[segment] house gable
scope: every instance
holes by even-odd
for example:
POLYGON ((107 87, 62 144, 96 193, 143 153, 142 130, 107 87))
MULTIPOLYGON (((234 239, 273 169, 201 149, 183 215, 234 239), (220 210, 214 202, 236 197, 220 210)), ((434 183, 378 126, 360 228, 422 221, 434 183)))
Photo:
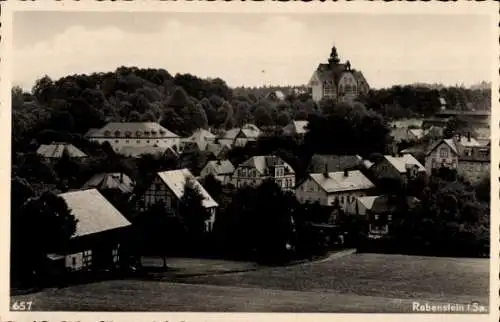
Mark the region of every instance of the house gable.
POLYGON ((426 154, 426 156, 428 156, 434 153, 440 149, 444 146, 446 146, 453 154, 458 155, 456 151, 447 141, 443 139, 434 145, 426 154))
POLYGON ((309 82, 308 83, 309 86, 316 86, 321 85, 322 82, 319 77, 317 71, 315 71, 312 76, 309 82))

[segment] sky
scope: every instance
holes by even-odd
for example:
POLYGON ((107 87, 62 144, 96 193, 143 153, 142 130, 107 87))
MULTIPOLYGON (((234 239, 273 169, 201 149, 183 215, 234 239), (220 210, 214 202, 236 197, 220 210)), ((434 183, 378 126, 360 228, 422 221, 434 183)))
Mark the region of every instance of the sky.
POLYGON ((221 77, 231 86, 296 85, 307 84, 318 64, 326 62, 332 46, 336 45, 341 61, 350 60, 352 68, 362 71, 371 87, 380 88, 399 84, 424 83, 462 84, 469 85, 490 80, 494 61, 491 22, 489 16, 471 15, 371 15, 355 13, 293 14, 139 12, 85 12, 26 11, 13 13, 13 84, 29 90, 37 79, 45 75, 55 79, 71 74, 114 71, 118 66, 134 66, 146 68, 164 68, 172 74, 188 73, 201 77, 221 77))

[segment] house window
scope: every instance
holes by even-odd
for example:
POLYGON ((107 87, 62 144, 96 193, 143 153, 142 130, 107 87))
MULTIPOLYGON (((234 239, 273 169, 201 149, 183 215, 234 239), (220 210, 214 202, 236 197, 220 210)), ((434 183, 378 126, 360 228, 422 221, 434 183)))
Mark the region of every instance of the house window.
POLYGON ((119 143, 119 140, 115 140, 115 143, 119 143))
POLYGON ((92 262, 92 252, 91 250, 87 250, 83 252, 83 267, 90 267, 92 262))
POLYGON ((472 156, 472 150, 470 149, 465 149, 464 152, 465 157, 466 156, 470 156, 468 157, 472 156))
POLYGON ((248 169, 244 168, 242 170, 242 176, 245 177, 247 176, 247 170, 248 169))
POLYGON ((129 140, 124 141, 128 144, 129 142, 129 140))
POLYGON ((166 199, 165 203, 167 208, 171 208, 172 207, 171 205, 172 201, 170 196, 167 196, 166 199))
POLYGON ((340 203, 344 203, 344 196, 340 196, 340 203))
POLYGON ((119 252, 120 244, 118 244, 116 248, 112 250, 112 253, 113 263, 116 264, 119 262, 119 252))
POLYGON ((334 96, 335 92, 334 91, 334 87, 332 82, 328 82, 328 81, 324 83, 323 90, 323 96, 326 97, 334 96))
POLYGON ((447 158, 448 156, 448 149, 446 148, 441 148, 440 151, 440 157, 443 158, 447 158))

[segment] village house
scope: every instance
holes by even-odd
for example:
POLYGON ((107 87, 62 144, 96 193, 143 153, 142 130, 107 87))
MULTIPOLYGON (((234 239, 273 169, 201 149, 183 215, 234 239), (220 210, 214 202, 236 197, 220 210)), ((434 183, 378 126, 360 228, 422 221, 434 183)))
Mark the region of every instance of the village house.
POLYGON ((103 143, 108 142, 115 152, 119 152, 123 147, 145 147, 150 146, 165 147, 173 147, 175 146, 178 151, 181 139, 177 134, 176 134, 163 127, 159 124, 154 122, 112 122, 99 129, 90 129, 85 136, 90 140, 103 144, 103 143))
POLYGON ((362 215, 362 216, 366 215, 371 211, 373 204, 375 200, 379 196, 365 196, 361 197, 358 197, 356 201, 357 202, 356 207, 356 214, 358 215, 362 215))
POLYGON ((165 203, 166 209, 174 213, 178 212, 179 203, 184 194, 185 185, 188 180, 192 182, 194 186, 203 197, 202 205, 207 210, 210 215, 209 219, 205 221, 205 228, 206 232, 211 232, 215 221, 215 216, 218 205, 188 169, 181 169, 177 170, 166 171, 157 173, 152 183, 142 196, 138 202, 138 211, 144 211, 161 200, 165 203))
POLYGON ((349 171, 349 170, 334 172, 310 173, 306 180, 297 186, 296 191, 297 200, 301 203, 312 203, 317 202, 321 205, 328 206, 339 206, 345 213, 352 214, 356 214, 356 201, 358 197, 369 195, 374 187, 373 183, 358 170, 349 171))
POLYGON ((96 189, 102 193, 104 191, 116 191, 123 194, 131 194, 134 188, 134 182, 130 178, 130 177, 123 173, 100 173, 95 175, 85 183, 82 187, 82 189, 96 189))
POLYGON ((83 152, 71 144, 65 143, 59 143, 55 142, 47 145, 43 144, 38 148, 36 153, 43 159, 49 162, 53 162, 57 161, 63 157, 63 155, 67 155, 70 159, 78 159, 83 160, 89 157, 83 152))
POLYGON ((74 216, 77 220, 76 231, 70 240, 69 247, 64 253, 56 253, 48 254, 49 264, 53 273, 57 272, 91 270, 105 270, 118 268, 125 259, 121 256, 125 254, 123 244, 124 246, 129 235, 127 230, 131 227, 131 223, 102 195, 95 189, 82 190, 64 193, 57 195, 64 200, 74 216))
POLYGON ((232 147, 234 146, 241 147, 245 146, 249 142, 256 141, 261 134, 261 131, 256 125, 248 123, 250 124, 246 124, 240 128, 234 128, 229 130, 225 132, 223 136, 218 139, 218 142, 232 147))
POLYGON ((468 133, 466 137, 459 134, 450 139, 442 139, 431 146, 427 151, 425 159, 425 165, 428 172, 436 171, 441 168, 456 170, 458 174, 471 181, 476 181, 489 174, 490 164, 490 148, 480 143, 468 133))
POLYGON ((465 150, 463 154, 459 156, 458 161, 458 167, 457 171, 458 175, 469 181, 470 183, 474 184, 478 183, 482 180, 490 176, 490 147, 486 145, 477 147, 475 146, 465 150))
POLYGON ((201 170, 200 175, 201 178, 205 178, 209 175, 212 175, 223 184, 231 183, 231 179, 235 169, 232 163, 228 160, 212 160, 207 163, 205 167, 201 170))
MULTIPOLYGON (((390 234, 390 227, 393 221, 393 214, 398 213, 397 204, 395 197, 384 195, 382 196, 377 196, 372 202, 371 209, 367 210, 368 232, 368 238, 375 239, 385 238, 390 234)), ((419 201, 416 197, 408 196, 405 199, 408 209, 412 209, 418 205, 419 201)))
POLYGON ((317 102, 325 98, 332 99, 338 101, 353 101, 356 97, 369 91, 369 86, 363 74, 359 71, 352 69, 349 61, 341 64, 337 52, 335 45, 332 50, 327 64, 320 63, 309 82, 309 85, 312 89, 312 99, 317 102))
POLYGON ((182 141, 184 142, 188 142, 196 144, 196 145, 200 151, 204 151, 209 143, 213 143, 216 139, 216 136, 212 133, 211 132, 204 129, 197 129, 192 135, 182 141))
POLYGON ((255 156, 240 164, 234 172, 231 183, 237 188, 249 185, 255 187, 261 184, 265 179, 272 179, 284 190, 293 190, 295 186, 295 172, 291 166, 277 156, 269 155, 271 156, 255 156))
POLYGON ((426 169, 415 157, 410 154, 403 154, 405 155, 397 156, 385 155, 381 160, 377 160, 371 167, 370 170, 376 180, 389 179, 395 179, 400 180, 404 183, 408 182, 408 179, 416 177, 419 174, 426 174, 426 169))
POLYGON ((216 139, 216 142, 207 144, 206 150, 205 151, 209 154, 210 154, 216 159, 224 159, 227 155, 227 154, 231 149, 229 145, 219 142, 218 143, 216 139))
POLYGON ((308 121, 304 120, 293 120, 290 124, 286 125, 283 129, 283 134, 287 136, 297 136, 301 138, 303 138, 307 132, 308 121))

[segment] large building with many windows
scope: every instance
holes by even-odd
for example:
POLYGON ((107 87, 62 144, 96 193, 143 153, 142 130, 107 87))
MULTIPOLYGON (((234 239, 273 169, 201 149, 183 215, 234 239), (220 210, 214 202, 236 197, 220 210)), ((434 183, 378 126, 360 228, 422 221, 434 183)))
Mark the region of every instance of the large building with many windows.
POLYGON ((107 142, 111 145, 115 152, 119 153, 125 147, 155 147, 174 148, 177 152, 180 145, 181 139, 178 135, 161 126, 160 124, 153 122, 112 122, 99 129, 92 129, 87 132, 86 136, 89 140, 97 142, 101 144, 107 142))
POLYGON ((365 78, 361 72, 351 68, 351 63, 348 61, 341 63, 335 45, 332 49, 328 63, 320 63, 309 82, 309 85, 312 90, 312 97, 314 101, 319 101, 325 98, 333 99, 339 102, 348 101, 352 101, 361 94, 367 93, 369 90, 369 86, 365 78))

